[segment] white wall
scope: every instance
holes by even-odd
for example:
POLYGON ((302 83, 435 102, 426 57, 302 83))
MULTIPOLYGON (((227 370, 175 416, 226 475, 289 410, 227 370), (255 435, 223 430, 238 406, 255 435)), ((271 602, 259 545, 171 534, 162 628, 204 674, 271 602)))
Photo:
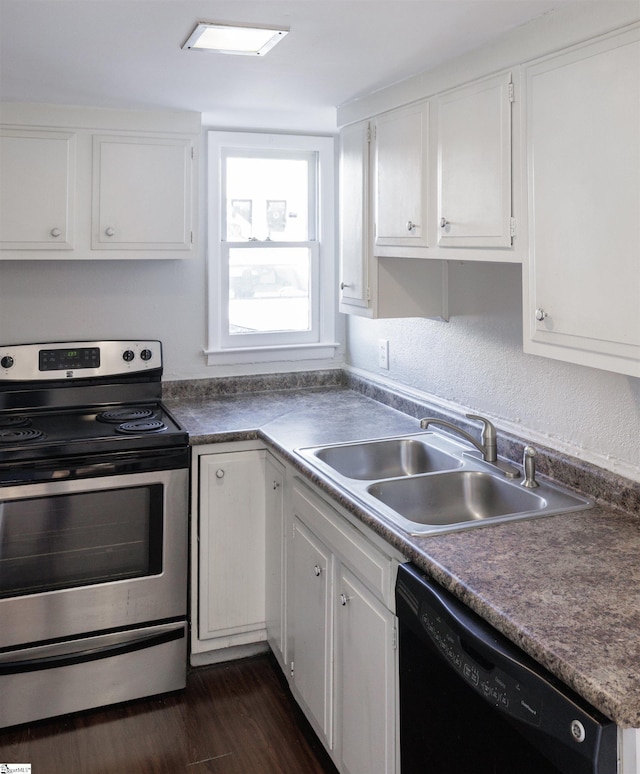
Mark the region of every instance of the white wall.
POLYGON ((22 262, 0 261, 0 343, 24 343, 80 339, 157 338, 165 343, 165 360, 171 373, 189 375, 196 373, 204 360, 201 354, 204 343, 205 322, 204 299, 205 288, 203 263, 200 259, 170 261, 26 261, 22 262))
MULTIPOLYGON (((164 379, 206 378, 225 375, 308 369, 332 366, 333 362, 311 361, 301 364, 282 362, 268 366, 234 368, 206 367, 203 351, 206 345, 206 278, 204 258, 200 256, 182 260, 120 261, 0 261, 0 344, 29 343, 81 339, 152 338, 162 340, 164 350, 164 379)), ((336 364, 342 363, 342 353, 338 352, 336 364)))
POLYGON ((640 379, 524 354, 522 348, 521 266, 515 264, 455 263, 450 264, 450 322, 416 319, 372 320, 350 317, 347 324, 347 361, 355 368, 434 396, 445 403, 451 402, 494 419, 497 425, 532 442, 539 442, 640 482, 640 379), (389 371, 378 368, 378 341, 381 337, 389 340, 389 371))

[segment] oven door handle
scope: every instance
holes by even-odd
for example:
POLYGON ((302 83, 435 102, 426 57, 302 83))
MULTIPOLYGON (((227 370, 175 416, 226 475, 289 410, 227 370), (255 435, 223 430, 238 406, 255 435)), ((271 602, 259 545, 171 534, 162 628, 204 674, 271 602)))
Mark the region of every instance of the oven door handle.
MULTIPOLYGON (((171 625, 171 628, 163 627, 151 634, 147 632, 139 636, 103 646, 88 647, 80 651, 59 653, 55 655, 32 658, 15 659, 5 662, 0 662, 0 675, 9 675, 32 672, 74 665, 121 655, 153 647, 180 639, 185 637, 185 627, 182 623, 177 625, 171 625)), ((105 638, 96 638, 98 642, 105 638)))

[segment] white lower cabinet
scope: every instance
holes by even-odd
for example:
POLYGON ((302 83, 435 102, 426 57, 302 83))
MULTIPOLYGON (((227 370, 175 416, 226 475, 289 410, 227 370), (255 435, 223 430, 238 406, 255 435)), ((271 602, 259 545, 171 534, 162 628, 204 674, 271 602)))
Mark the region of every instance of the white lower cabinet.
POLYGON ((292 680, 298 694, 315 723, 316 729, 324 736, 329 748, 333 747, 331 715, 332 669, 332 641, 331 588, 332 558, 330 550, 298 520, 294 518, 291 556, 290 577, 291 599, 289 628, 292 646, 290 667, 292 680))
POLYGON ((395 616, 392 611, 394 562, 304 484, 296 481, 293 486, 293 512, 288 570, 288 611, 289 665, 292 690, 340 771, 346 774, 392 774, 397 770, 396 729, 397 658, 395 616))
POLYGON ((265 540, 266 578, 265 601, 267 640, 282 669, 286 665, 285 644, 286 609, 285 600, 285 533, 286 506, 289 489, 284 468, 268 451, 265 456, 265 540))
POLYGON ((336 746, 343 771, 352 774, 384 774, 395 771, 395 695, 396 637, 395 616, 341 564, 337 573, 337 587, 334 594, 336 659, 335 664, 335 706, 336 746))
POLYGON ((192 587, 197 590, 192 603, 192 663, 196 664, 228 659, 241 654, 236 648, 259 645, 266 648, 265 600, 266 514, 265 481, 265 449, 238 444, 220 444, 213 454, 208 446, 194 449, 192 502, 198 503, 198 520, 192 526, 192 587))

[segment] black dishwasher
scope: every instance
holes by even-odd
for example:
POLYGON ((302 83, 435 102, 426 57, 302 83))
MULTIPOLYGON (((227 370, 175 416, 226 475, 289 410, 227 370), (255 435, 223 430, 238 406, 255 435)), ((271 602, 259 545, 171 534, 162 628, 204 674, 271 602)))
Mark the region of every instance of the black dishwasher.
POLYGON ((396 588, 396 610, 399 621, 401 774, 615 774, 617 767, 617 729, 615 724, 588 704, 448 592, 411 564, 399 566, 396 588))

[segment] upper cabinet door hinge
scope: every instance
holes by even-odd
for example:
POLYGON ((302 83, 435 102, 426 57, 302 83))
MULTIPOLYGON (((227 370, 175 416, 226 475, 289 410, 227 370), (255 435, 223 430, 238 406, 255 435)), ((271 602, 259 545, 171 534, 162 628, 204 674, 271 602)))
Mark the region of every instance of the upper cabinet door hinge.
POLYGON ((366 297, 366 301, 368 301, 368 303, 371 299, 371 294, 369 286, 368 288, 367 286, 365 295, 366 297))
POLYGON ((515 100, 515 91, 513 82, 509 82, 508 87, 508 101, 512 104, 515 100))
POLYGON ((516 220, 513 216, 510 219, 510 235, 512 238, 516 236, 516 220))

